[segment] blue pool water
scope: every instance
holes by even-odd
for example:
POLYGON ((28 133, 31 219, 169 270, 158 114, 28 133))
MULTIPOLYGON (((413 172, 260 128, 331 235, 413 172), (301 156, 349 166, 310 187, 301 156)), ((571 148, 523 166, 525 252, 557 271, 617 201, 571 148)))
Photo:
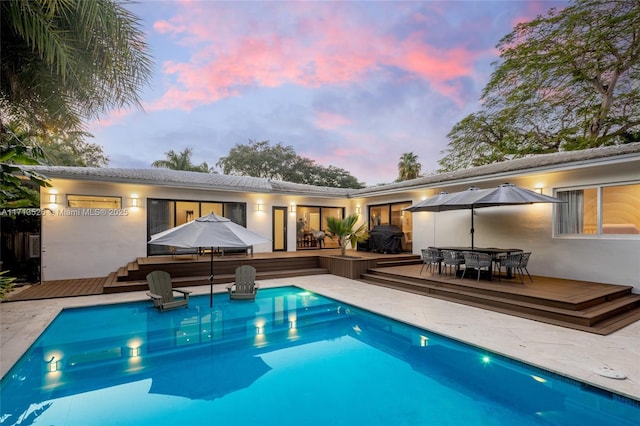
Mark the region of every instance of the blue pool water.
POLYGON ((216 295, 213 308, 209 308, 209 296, 191 298, 190 307, 160 314, 146 302, 64 310, 0 383, 0 424, 85 425, 281 425, 639 425, 640 409, 638 403, 393 320, 293 287, 261 290, 255 302, 229 302, 227 295, 216 295))

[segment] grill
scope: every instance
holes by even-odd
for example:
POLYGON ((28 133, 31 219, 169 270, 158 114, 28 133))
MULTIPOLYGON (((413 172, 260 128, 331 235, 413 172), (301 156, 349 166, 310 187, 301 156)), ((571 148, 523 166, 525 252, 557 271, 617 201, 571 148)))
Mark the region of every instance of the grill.
POLYGON ((402 250, 402 243, 403 233, 398 226, 392 225, 380 225, 373 228, 369 233, 368 249, 373 252, 385 253, 400 253, 402 250))

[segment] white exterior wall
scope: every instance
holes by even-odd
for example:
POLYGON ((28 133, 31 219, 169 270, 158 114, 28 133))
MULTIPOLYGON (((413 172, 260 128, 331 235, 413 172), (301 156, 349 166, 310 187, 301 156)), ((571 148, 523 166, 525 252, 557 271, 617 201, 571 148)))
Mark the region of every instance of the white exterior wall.
MULTIPOLYGON (((533 253, 527 269, 534 275, 633 286, 636 293, 640 293, 640 235, 601 235, 565 237, 553 235, 554 207, 551 203, 519 206, 504 206, 476 209, 474 219, 475 236, 474 241, 477 247, 519 248, 533 253)), ((594 167, 577 170, 481 181, 477 180, 472 183, 429 190, 413 199, 414 203, 419 202, 422 196, 432 196, 444 190, 450 192, 461 191, 471 186, 490 188, 506 182, 532 189, 541 183, 544 187, 543 192, 548 195, 554 195, 554 190, 596 185, 638 182, 640 175, 637 163, 594 167)), ((420 254, 420 249, 430 246, 471 246, 470 230, 471 216, 470 210, 439 212, 418 212, 413 214, 414 232, 414 253, 420 254)))
MULTIPOLYGON (((327 207, 343 207, 347 216, 360 207, 361 223, 367 223, 368 205, 408 201, 414 203, 445 190, 449 192, 461 191, 471 186, 489 188, 508 182, 527 188, 543 185, 545 194, 554 195, 555 191, 600 185, 640 182, 639 161, 619 162, 612 160, 607 164, 584 165, 578 168, 528 174, 513 172, 487 178, 474 178, 435 188, 406 191, 377 196, 367 196, 356 199, 315 197, 264 193, 246 193, 119 183, 53 179, 51 183, 59 195, 59 209, 66 205, 66 194, 120 196, 128 216, 71 216, 46 214, 42 219, 42 280, 49 280, 105 276, 139 257, 147 256, 147 199, 152 198, 190 201, 243 202, 247 205, 247 228, 272 239, 272 206, 287 208, 287 251, 296 251, 296 214, 289 211, 291 204, 327 207), (137 194, 142 206, 137 210, 130 208, 131 194, 137 194), (257 202, 263 202, 263 212, 257 211, 257 202)), ((553 235, 554 206, 548 204, 478 208, 475 215, 475 245, 479 247, 511 247, 533 252, 528 270, 535 275, 635 286, 635 293, 640 293, 640 235, 586 235, 567 237, 553 235)), ((413 213, 413 251, 420 255, 420 249, 430 246, 470 246, 470 210, 434 213, 423 212, 413 213)), ((272 252, 271 242, 255 246, 255 252, 272 252)), ((46 205, 51 188, 43 188, 42 193, 43 207, 57 207, 46 205)))
POLYGON ((41 264, 41 280, 46 281, 51 280, 105 276, 138 257, 146 253, 146 215, 144 195, 137 186, 122 184, 107 184, 53 179, 51 183, 54 188, 42 188, 41 193, 42 207, 52 209, 54 214, 48 213, 42 217, 41 245, 42 249, 41 264), (67 209, 67 194, 82 195, 98 195, 122 197, 122 211, 127 216, 110 215, 109 210, 101 210, 106 216, 91 216, 88 209, 67 209), (143 205, 137 209, 129 207, 131 194, 138 194, 143 205), (48 194, 52 189, 58 192, 58 205, 47 204, 48 194), (81 212, 80 216, 66 215, 81 212))
MULTIPOLYGON (((147 198, 193 201, 234 202, 246 202, 247 229, 272 239, 272 206, 287 207, 287 251, 296 251, 296 214, 288 211, 291 204, 346 208, 347 215, 352 212, 351 202, 345 198, 313 198, 290 195, 281 195, 257 193, 242 193, 119 183, 108 183, 74 180, 52 179, 52 188, 42 188, 42 207, 54 210, 53 214, 48 212, 42 219, 42 230, 41 234, 42 254, 41 261, 43 281, 106 276, 140 257, 147 256, 147 198), (83 215, 77 216, 67 215, 84 209, 66 209, 67 194, 122 197, 122 216, 111 215, 107 209, 99 211, 105 216, 91 216, 86 208, 83 215), (53 190, 58 193, 58 205, 47 205, 49 192, 53 190), (138 208, 130 207, 132 194, 136 194, 142 205, 138 208), (258 202, 263 203, 263 212, 257 209, 258 202)), ((254 252, 272 252, 272 243, 265 243, 254 246, 254 252)))

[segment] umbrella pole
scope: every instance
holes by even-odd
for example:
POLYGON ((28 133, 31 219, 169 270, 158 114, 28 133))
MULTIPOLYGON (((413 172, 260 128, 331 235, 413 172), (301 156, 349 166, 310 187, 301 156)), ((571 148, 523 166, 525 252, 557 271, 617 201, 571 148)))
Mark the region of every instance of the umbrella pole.
POLYGON ((470 229, 471 235, 471 245, 472 251, 474 248, 474 231, 475 233, 474 226, 474 209, 472 206, 471 211, 471 231, 470 229))
POLYGON ((213 282, 214 278, 213 271, 213 257, 214 259, 213 251, 213 247, 211 247, 210 269, 210 274, 209 278, 210 284, 210 307, 214 306, 213 305, 213 282))

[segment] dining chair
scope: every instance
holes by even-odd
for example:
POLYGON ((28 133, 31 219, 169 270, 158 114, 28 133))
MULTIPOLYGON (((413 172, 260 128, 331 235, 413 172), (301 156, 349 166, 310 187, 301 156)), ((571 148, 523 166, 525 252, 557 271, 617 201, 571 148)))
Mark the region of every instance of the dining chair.
MULTIPOLYGON (((433 276, 435 264, 439 266, 443 259, 442 254, 441 256, 440 250, 433 248, 428 248, 426 249, 421 249, 423 263, 420 272, 421 275, 426 264, 427 270, 431 270, 433 276)), ((439 271, 440 275, 442 273, 439 271)))
POLYGON ((454 276, 461 265, 465 263, 464 258, 459 251, 451 250, 440 250, 443 258, 442 264, 443 263, 446 272, 448 266, 450 272, 453 267, 454 271, 454 276))
MULTIPOLYGON (((519 266, 523 257, 523 253, 519 252, 517 253, 513 253, 498 257, 496 261, 497 270, 498 274, 498 279, 501 280, 501 271, 504 266, 506 272, 510 270, 517 274, 519 266)), ((520 279, 523 284, 523 279, 521 274, 520 279)))
POLYGON ((522 256, 519 265, 517 266, 517 270, 518 270, 521 276, 521 279, 523 279, 523 272, 524 270, 527 274, 531 282, 533 282, 533 280, 527 269, 528 262, 532 253, 533 252, 525 252, 520 256, 522 256))
POLYGON ((468 268, 472 268, 478 271, 477 277, 477 281, 479 281, 481 270, 486 269, 490 275, 491 274, 492 262, 492 258, 489 254, 469 251, 463 252, 465 267, 461 278, 463 278, 468 268))

